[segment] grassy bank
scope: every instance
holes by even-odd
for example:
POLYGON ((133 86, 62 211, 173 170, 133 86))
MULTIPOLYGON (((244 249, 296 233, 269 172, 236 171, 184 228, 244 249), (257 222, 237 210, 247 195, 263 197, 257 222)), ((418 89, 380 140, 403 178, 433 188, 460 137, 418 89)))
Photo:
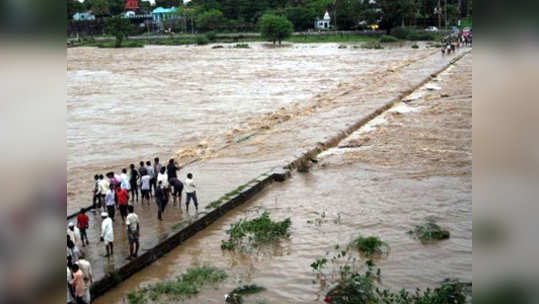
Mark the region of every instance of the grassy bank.
MULTIPOLYGON (((314 35, 301 35, 293 36, 285 40, 285 42, 292 43, 366 43, 366 48, 381 49, 380 43, 390 43, 405 40, 417 41, 422 40, 431 41, 440 39, 437 34, 425 32, 419 32, 409 29, 396 29, 393 36, 384 35, 379 37, 368 35, 346 34, 314 35)), ((226 43, 235 43, 241 46, 245 45, 250 42, 267 42, 264 38, 253 36, 244 36, 240 34, 236 36, 224 36, 204 34, 198 35, 183 35, 173 36, 166 38, 151 38, 142 36, 137 38, 124 41, 120 47, 125 48, 142 47, 146 45, 165 45, 169 46, 192 45, 200 45, 226 43)), ((73 46, 85 46, 105 48, 115 48, 115 41, 97 41, 91 37, 84 39, 81 43, 73 46)))

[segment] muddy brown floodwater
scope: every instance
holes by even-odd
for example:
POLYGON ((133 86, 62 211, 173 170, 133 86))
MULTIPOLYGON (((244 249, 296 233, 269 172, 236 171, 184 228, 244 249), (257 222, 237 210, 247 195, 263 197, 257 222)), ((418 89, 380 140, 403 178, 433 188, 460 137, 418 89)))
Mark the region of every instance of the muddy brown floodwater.
POLYGON ((295 173, 289 181, 269 187, 250 202, 236 209, 165 256, 96 300, 97 304, 126 303, 127 292, 158 281, 172 279, 193 265, 211 264, 225 269, 230 277, 216 288, 203 289, 201 294, 184 303, 223 303, 223 295, 241 284, 254 282, 267 288, 263 293, 247 298, 251 304, 257 299, 265 299, 269 303, 318 303, 319 286, 312 283, 314 276, 309 266, 315 259, 323 256, 337 244, 346 244, 359 234, 378 236, 390 245, 389 256, 377 260, 377 264, 382 270, 382 284, 393 289, 434 287, 446 278, 456 278, 466 281, 472 281, 472 55, 468 55, 408 97, 406 103, 400 103, 352 134, 337 146, 320 155, 318 164, 307 173, 295 173), (226 238, 226 229, 238 219, 255 217, 264 210, 270 211, 274 219, 292 218, 292 238, 259 251, 246 254, 225 252, 220 249, 220 241, 226 238), (428 218, 435 220, 450 231, 451 239, 436 243, 424 245, 407 235, 407 231, 428 218), (319 225, 310 222, 321 218, 322 212, 326 215, 319 225))
POLYGON ((252 43, 250 49, 235 49, 226 44, 224 49, 213 49, 209 46, 148 46, 138 49, 102 49, 81 47, 68 49, 68 117, 67 122, 68 214, 90 204, 93 175, 112 169, 118 171, 129 164, 159 156, 164 160, 174 154, 182 161, 187 161, 221 145, 239 139, 266 114, 281 111, 287 107, 299 104, 331 89, 351 83, 360 75, 377 70, 384 70, 409 59, 418 59, 433 51, 428 49, 414 50, 408 47, 383 50, 365 50, 358 48, 339 49, 337 44, 299 44, 279 49, 268 48, 259 43, 252 43))

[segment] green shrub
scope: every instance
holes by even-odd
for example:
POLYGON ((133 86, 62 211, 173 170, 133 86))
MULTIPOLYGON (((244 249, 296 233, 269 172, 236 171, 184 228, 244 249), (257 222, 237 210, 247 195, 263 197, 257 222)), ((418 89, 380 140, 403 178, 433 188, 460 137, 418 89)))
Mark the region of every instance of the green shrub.
POLYGON ((409 28, 403 27, 395 27, 390 31, 390 35, 399 39, 403 39, 401 40, 407 39, 411 31, 409 28))
POLYGON ((437 36, 437 34, 432 32, 420 31, 411 31, 408 36, 407 39, 413 41, 431 41, 436 40, 437 36))
POLYGON ((388 248, 388 245, 377 237, 362 237, 360 236, 354 240, 351 244, 351 246, 357 249, 361 252, 366 256, 369 257, 376 254, 382 254, 384 250, 388 248))
POLYGON ((190 297, 199 293, 200 288, 206 285, 213 285, 226 279, 228 275, 224 271, 212 266, 203 266, 201 267, 189 268, 186 272, 174 281, 170 281, 160 282, 138 290, 134 291, 128 293, 128 298, 129 304, 139 304, 146 303, 146 299, 147 297, 153 302, 157 301, 161 296, 165 295, 180 299, 190 297))
POLYGON ((415 49, 418 49, 420 47, 416 44, 413 44, 411 47, 415 49))
POLYGON ((419 240, 424 243, 426 242, 440 240, 449 239, 450 235, 449 231, 443 229, 433 221, 427 221, 426 223, 416 226, 414 230, 409 231, 410 234, 414 234, 419 240))
POLYGON ((398 40, 396 37, 388 35, 384 35, 380 37, 380 42, 385 43, 398 42, 399 38, 398 40))
POLYGON ((288 237, 290 235, 289 231, 291 224, 290 218, 277 222, 271 221, 269 212, 265 211, 260 217, 250 220, 243 219, 231 225, 231 227, 225 232, 230 236, 228 241, 221 240, 221 249, 232 250, 239 248, 243 248, 249 245, 256 247, 263 244, 272 242, 284 237, 288 237))
POLYGON ((249 45, 244 43, 243 44, 239 43, 241 44, 237 44, 233 47, 238 48, 249 48, 249 45))
POLYGON ((229 293, 225 298, 225 302, 231 304, 239 304, 243 303, 243 297, 246 296, 258 293, 265 290, 265 288, 257 285, 255 284, 251 284, 253 285, 244 285, 236 288, 229 293))
POLYGON ((210 41, 214 41, 217 37, 217 33, 214 31, 210 31, 205 34, 206 38, 210 41))
POLYGON ((384 49, 384 47, 379 43, 381 42, 375 41, 370 41, 366 43, 361 45, 361 48, 366 49, 384 49))
POLYGON ((212 46, 212 49, 218 49, 225 48, 221 45, 216 45, 212 46))
POLYGON ((199 35, 198 37, 197 35, 195 41, 197 45, 206 45, 210 42, 209 41, 207 37, 203 35, 199 35))

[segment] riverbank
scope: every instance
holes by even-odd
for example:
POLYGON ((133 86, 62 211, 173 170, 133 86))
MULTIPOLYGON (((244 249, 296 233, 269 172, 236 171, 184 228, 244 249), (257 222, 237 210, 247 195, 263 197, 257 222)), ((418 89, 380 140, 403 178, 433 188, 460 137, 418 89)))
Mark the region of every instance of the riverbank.
MULTIPOLYGON (((159 35, 150 35, 130 36, 127 40, 122 43, 122 47, 142 47, 146 45, 197 45, 211 43, 237 43, 260 42, 267 41, 258 33, 203 33, 199 34, 181 34, 159 35)), ((379 41, 385 32, 381 31, 370 31, 366 32, 360 31, 344 31, 340 32, 334 31, 326 32, 298 32, 291 34, 293 35, 283 41, 293 43, 347 43, 357 42, 379 41)), ((81 46, 89 46, 110 48, 114 46, 114 37, 104 36, 92 36, 79 39, 68 39, 69 44, 74 47, 81 46)), ((438 40, 445 32, 436 33, 417 31, 425 34, 419 37, 430 38, 427 40, 438 40)))

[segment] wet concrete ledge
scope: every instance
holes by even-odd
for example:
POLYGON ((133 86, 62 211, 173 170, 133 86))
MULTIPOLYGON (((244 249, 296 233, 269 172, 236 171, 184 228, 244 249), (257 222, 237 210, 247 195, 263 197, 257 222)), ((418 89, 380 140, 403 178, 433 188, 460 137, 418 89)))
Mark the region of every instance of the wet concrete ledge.
MULTIPOLYGON (((285 163, 282 167, 261 175, 245 185, 241 186, 241 190, 231 192, 223 197, 215 208, 200 213, 202 216, 192 222, 181 222, 174 226, 169 234, 151 249, 142 250, 137 258, 110 272, 103 278, 95 282, 91 288, 92 299, 96 298, 169 252, 197 233, 210 225, 234 208, 246 202, 274 181, 282 182, 291 176, 291 170, 300 168, 313 159, 321 152, 335 146, 342 140, 374 118, 390 108, 405 97, 445 70, 470 52, 466 51, 457 56, 442 68, 411 88, 402 93, 371 113, 364 116, 359 120, 326 141, 317 143, 315 147, 298 154, 292 160, 285 163)), ((74 217, 77 213, 68 215, 68 219, 74 217)), ((91 206, 83 209, 88 210, 92 209, 91 206)))
POLYGON ((407 96, 422 86, 436 77, 452 65, 471 52, 471 50, 467 50, 454 58, 447 64, 411 88, 401 93, 396 97, 392 99, 388 102, 362 118, 342 131, 323 142, 318 142, 314 148, 309 149, 294 156, 293 160, 284 164, 283 168, 290 170, 300 169, 302 168, 309 167, 309 163, 319 154, 324 151, 337 146, 341 141, 373 119, 386 111, 402 100, 407 96))
POLYGON ((248 183, 237 193, 223 200, 219 206, 207 212, 199 212, 204 215, 191 222, 182 222, 173 227, 171 232, 153 248, 146 250, 142 250, 137 258, 125 264, 112 272, 110 272, 103 278, 95 282, 91 287, 91 294, 93 299, 98 297, 121 282, 158 259, 197 233, 210 225, 234 208, 246 202, 274 181, 284 181, 291 175, 289 170, 283 169, 277 169, 273 171, 262 175, 248 183))

